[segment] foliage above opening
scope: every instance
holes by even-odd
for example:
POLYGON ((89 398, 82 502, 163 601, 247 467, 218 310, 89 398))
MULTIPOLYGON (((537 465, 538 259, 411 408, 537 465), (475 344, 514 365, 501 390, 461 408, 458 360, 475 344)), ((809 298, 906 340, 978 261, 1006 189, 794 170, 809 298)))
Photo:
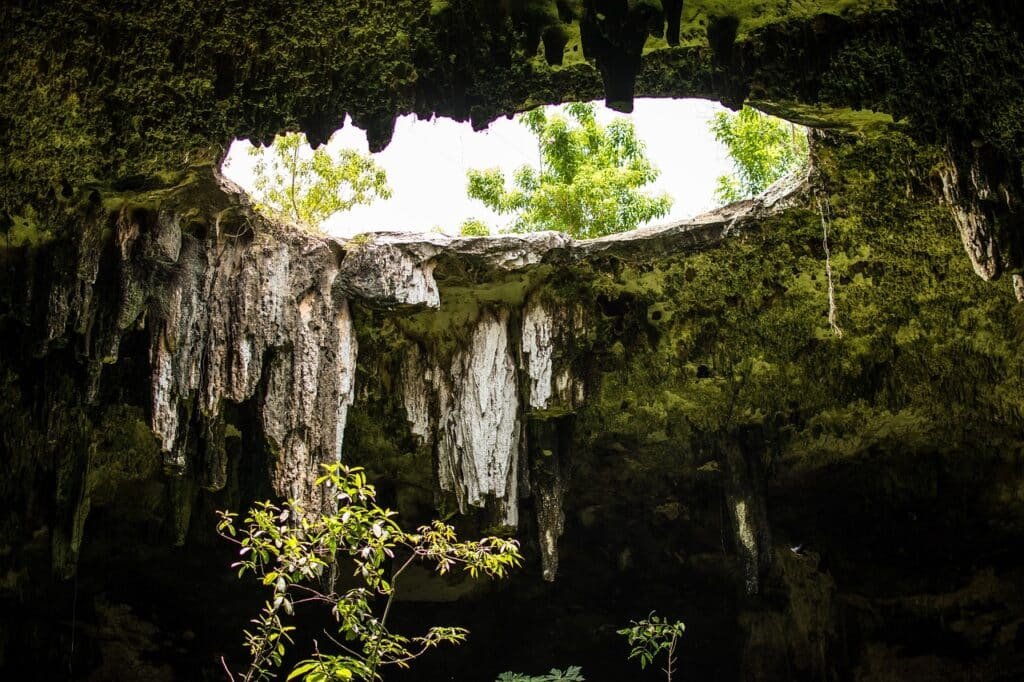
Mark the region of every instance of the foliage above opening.
POLYGON ((724 175, 719 177, 715 195, 723 204, 757 196, 782 177, 807 168, 809 150, 806 130, 791 123, 769 116, 749 107, 745 107, 736 113, 719 112, 709 126, 716 139, 727 147, 729 155, 735 165, 735 173, 730 176, 724 175))
POLYGON ((598 123, 593 104, 574 103, 565 106, 564 111, 550 115, 540 108, 524 114, 520 120, 537 139, 539 168, 524 165, 515 172, 509 189, 504 173, 497 169, 468 171, 468 194, 499 214, 515 214, 512 232, 527 232, 549 230, 565 232, 575 238, 592 238, 630 230, 652 219, 666 216, 673 200, 666 194, 651 197, 641 189, 657 179, 659 172, 647 158, 644 145, 637 137, 632 122, 619 118, 606 125, 598 123))
POLYGON ((336 213, 349 210, 357 205, 368 204, 379 198, 388 199, 391 195, 385 171, 371 158, 353 149, 342 149, 333 154, 325 145, 311 151, 303 133, 289 133, 275 139, 269 148, 254 147, 250 152, 259 159, 255 167, 255 187, 259 209, 273 216, 293 222, 309 230, 317 231, 325 220, 336 213))

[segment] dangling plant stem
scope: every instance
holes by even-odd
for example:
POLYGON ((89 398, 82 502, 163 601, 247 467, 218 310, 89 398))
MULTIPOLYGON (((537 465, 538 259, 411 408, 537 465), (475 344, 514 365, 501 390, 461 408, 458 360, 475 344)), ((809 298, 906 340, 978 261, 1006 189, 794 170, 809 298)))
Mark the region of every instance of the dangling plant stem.
POLYGON ((825 255, 825 267, 827 279, 828 297, 828 321, 834 335, 839 339, 844 335, 837 322, 837 311, 835 299, 835 293, 831 263, 829 241, 829 233, 831 209, 827 198, 818 197, 817 201, 823 232, 823 247, 825 255))

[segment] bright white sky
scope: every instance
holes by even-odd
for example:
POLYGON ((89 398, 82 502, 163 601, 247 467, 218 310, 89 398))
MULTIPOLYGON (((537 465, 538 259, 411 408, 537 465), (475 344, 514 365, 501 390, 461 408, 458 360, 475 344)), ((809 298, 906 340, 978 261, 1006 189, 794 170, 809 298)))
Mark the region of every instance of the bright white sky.
MULTIPOLYGON (((373 157, 386 170, 393 198, 334 215, 324 225, 326 232, 340 237, 375 230, 429 231, 438 228, 455 235, 464 219, 475 216, 494 228, 510 223, 512 217, 493 214, 478 201, 466 198, 466 169, 500 167, 508 178, 521 164, 537 165, 537 148, 533 136, 515 120, 499 119, 485 131, 473 132, 469 123, 458 123, 449 119, 419 120, 412 115, 399 118, 391 145, 373 157)), ((733 170, 724 146, 715 141, 707 126, 715 112, 724 110, 720 105, 704 100, 637 99, 632 117, 639 138, 646 142, 649 159, 662 171, 658 182, 647 187, 653 193, 667 192, 675 199, 671 215, 655 222, 668 222, 696 215, 717 206, 713 196, 717 177, 733 170)), ((249 154, 249 141, 234 141, 224 166, 224 174, 247 190, 252 191, 256 158, 249 154)), ((329 148, 351 147, 368 152, 365 132, 348 124, 330 138, 329 148)), ((605 122, 622 115, 599 106, 599 118, 605 122)))

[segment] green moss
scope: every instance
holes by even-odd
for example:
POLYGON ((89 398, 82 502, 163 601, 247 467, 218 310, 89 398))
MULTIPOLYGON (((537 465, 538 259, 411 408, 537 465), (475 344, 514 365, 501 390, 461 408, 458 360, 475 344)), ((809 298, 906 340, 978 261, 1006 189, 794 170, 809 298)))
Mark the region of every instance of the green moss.
POLYGON ((940 452, 953 456, 966 442, 976 449, 997 453, 1011 435, 1024 421, 1024 367, 1015 350, 1021 335, 1021 314, 1006 283, 989 285, 973 276, 948 212, 934 204, 925 184, 937 157, 934 149, 916 146, 903 135, 891 134, 851 143, 818 145, 819 164, 828 185, 844 189, 830 198, 832 261, 841 338, 830 330, 821 221, 816 204, 790 211, 710 251, 660 262, 657 267, 631 262, 598 265, 599 272, 586 275, 597 293, 606 301, 591 365, 597 389, 580 418, 594 445, 613 440, 650 453, 668 447, 699 464, 713 441, 722 434, 732 437, 754 429, 782 460, 809 467, 865 456, 913 457, 915 453, 940 452))
POLYGON ((368 233, 359 233, 345 240, 345 245, 348 247, 357 249, 369 244, 371 240, 371 235, 368 233))
POLYGON ((810 19, 821 14, 830 14, 847 17, 894 8, 897 4, 892 0, 828 0, 810 3, 802 2, 795 3, 787 0, 688 0, 684 5, 680 29, 681 45, 703 45, 707 43, 706 31, 710 18, 735 17, 739 22, 737 40, 745 40, 758 30, 775 23, 786 20, 801 20, 810 19))
POLYGON ((762 102, 752 98, 749 103, 753 106, 775 116, 809 127, 874 135, 879 135, 898 128, 903 128, 905 133, 908 127, 906 121, 897 123, 890 114, 866 109, 857 110, 847 107, 832 107, 821 104, 807 104, 791 102, 762 102))
POLYGON ((30 206, 26 206, 23 214, 13 216, 11 226, 4 236, 3 245, 9 248, 14 248, 26 246, 39 247, 52 241, 54 237, 53 233, 41 227, 38 223, 38 217, 35 210, 30 206))
MULTIPOLYGON (((95 433, 96 442, 90 457, 87 482, 88 495, 92 498, 94 504, 106 504, 115 503, 128 486, 156 477, 160 470, 161 461, 158 442, 151 431, 142 409, 134 406, 118 405, 106 410, 95 433)), ((158 504, 159 500, 150 500, 151 504, 158 504)))

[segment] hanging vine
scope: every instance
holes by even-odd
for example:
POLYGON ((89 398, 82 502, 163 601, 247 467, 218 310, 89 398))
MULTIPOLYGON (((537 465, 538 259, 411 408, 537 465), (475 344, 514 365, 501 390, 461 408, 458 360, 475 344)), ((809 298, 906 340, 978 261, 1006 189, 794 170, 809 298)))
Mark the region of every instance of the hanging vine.
POLYGON ((829 236, 832 212, 828 197, 818 195, 817 202, 823 233, 823 247, 825 255, 825 268, 827 280, 828 304, 828 321, 833 334, 840 339, 844 334, 837 322, 837 311, 829 242, 829 236))

